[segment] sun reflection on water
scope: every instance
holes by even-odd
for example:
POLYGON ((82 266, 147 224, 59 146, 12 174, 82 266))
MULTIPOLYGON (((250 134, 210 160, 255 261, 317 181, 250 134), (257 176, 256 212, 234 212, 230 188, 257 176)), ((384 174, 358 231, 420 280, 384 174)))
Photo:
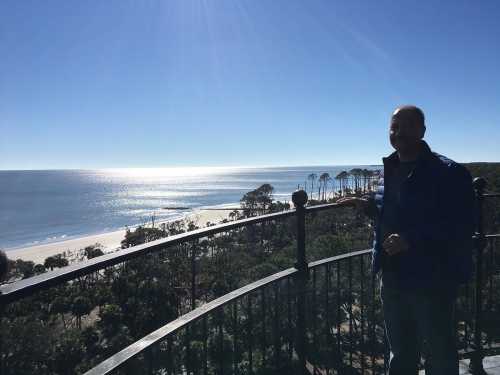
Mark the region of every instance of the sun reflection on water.
POLYGON ((234 173, 235 171, 245 169, 245 167, 169 167, 165 168, 120 168, 104 169, 100 172, 119 177, 130 177, 137 178, 146 177, 144 178, 153 177, 182 177, 205 176, 234 173))

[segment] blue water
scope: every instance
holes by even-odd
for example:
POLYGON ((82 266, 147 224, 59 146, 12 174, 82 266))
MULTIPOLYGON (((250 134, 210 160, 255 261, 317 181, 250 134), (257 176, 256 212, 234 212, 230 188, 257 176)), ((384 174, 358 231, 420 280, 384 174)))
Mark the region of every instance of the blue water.
MULTIPOLYGON (((265 183, 269 183, 275 187, 275 198, 282 201, 290 199, 290 195, 299 185, 304 186, 308 174, 328 172, 333 177, 343 170, 349 170, 358 166, 327 166, 319 167, 245 168, 173 168, 149 169, 81 170, 25 171, 0 171, 0 248, 6 249, 51 242, 71 238, 107 232, 146 222, 154 215, 158 221, 181 216, 190 210, 165 210, 161 208, 176 206, 198 208, 232 203, 236 206, 243 194, 265 183)), ((364 167, 370 169, 378 169, 378 167, 364 167)))

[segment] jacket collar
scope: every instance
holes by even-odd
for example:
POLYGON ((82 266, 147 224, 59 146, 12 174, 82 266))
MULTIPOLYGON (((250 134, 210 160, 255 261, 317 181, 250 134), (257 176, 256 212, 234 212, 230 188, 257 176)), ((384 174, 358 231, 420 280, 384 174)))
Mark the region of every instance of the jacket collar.
MULTIPOLYGON (((428 161, 434 157, 434 155, 431 150, 427 143, 423 140, 421 140, 421 151, 419 156, 417 160, 417 164, 419 165, 423 162, 428 161)), ((396 167, 399 163, 399 157, 397 151, 395 151, 387 157, 382 158, 385 167, 396 167)))

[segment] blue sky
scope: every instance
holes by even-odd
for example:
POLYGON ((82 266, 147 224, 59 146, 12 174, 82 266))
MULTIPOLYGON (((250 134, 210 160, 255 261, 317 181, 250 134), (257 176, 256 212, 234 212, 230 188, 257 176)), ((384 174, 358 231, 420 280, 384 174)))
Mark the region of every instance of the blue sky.
POLYGON ((1 0, 0 9, 0 169, 29 169, 194 166, 376 164, 391 150, 386 137, 390 113, 398 104, 413 103, 424 108, 428 121, 427 139, 433 149, 458 161, 500 161, 500 22, 500 1, 351 1, 281 0, 35 1, 1 0))

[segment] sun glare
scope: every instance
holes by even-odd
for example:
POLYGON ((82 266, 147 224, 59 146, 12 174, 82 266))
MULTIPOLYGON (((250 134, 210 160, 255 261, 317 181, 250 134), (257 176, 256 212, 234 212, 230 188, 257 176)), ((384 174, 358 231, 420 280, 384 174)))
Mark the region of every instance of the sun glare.
POLYGON ((166 168, 115 168, 102 170, 114 176, 133 177, 137 178, 142 177, 175 177, 198 176, 204 176, 225 173, 229 173, 243 167, 170 167, 166 168))

